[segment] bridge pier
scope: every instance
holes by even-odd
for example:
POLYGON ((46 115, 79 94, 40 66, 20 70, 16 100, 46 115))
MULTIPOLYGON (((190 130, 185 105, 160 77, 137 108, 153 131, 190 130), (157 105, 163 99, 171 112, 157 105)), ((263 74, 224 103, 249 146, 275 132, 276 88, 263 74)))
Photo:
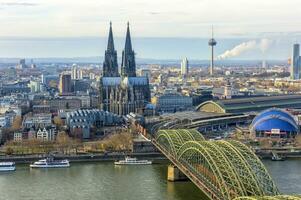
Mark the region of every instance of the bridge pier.
POLYGON ((167 177, 168 181, 174 182, 177 181, 185 181, 189 180, 177 167, 173 165, 169 165, 168 168, 168 172, 167 177))

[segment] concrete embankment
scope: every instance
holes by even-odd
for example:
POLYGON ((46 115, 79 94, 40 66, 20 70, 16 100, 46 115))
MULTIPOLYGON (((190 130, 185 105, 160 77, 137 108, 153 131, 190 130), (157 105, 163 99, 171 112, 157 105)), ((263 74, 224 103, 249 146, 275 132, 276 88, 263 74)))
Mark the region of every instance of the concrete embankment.
POLYGON ((281 150, 283 151, 267 150, 261 150, 256 152, 256 155, 263 159, 271 159, 272 155, 272 151, 274 151, 279 155, 286 158, 301 158, 301 152, 299 151, 291 152, 293 151, 287 150, 285 151, 281 150))
MULTIPOLYGON (((157 163, 166 161, 166 158, 160 153, 133 153, 129 154, 121 153, 110 153, 108 154, 96 154, 74 155, 54 155, 55 160, 56 159, 67 159, 71 162, 112 162, 118 160, 124 159, 126 157, 124 156, 129 156, 134 157, 140 159, 145 159, 152 160, 154 163, 159 162, 157 163)), ((27 155, 25 156, 4 156, 0 157, 0 162, 13 161, 11 162, 22 163, 31 163, 40 159, 44 159, 47 155, 27 155)))
MULTIPOLYGON (((163 154, 156 152, 152 152, 154 153, 119 153, 97 154, 73 154, 69 155, 63 154, 58 154, 54 155, 55 160, 56 159, 67 159, 71 162, 111 162, 123 159, 127 156, 135 157, 139 159, 144 159, 151 160, 155 163, 165 162, 168 161, 164 156, 163 154)), ((47 155, 28 155, 24 156, 0 156, 0 162, 5 162, 10 161, 18 163, 31 163, 40 159, 47 157, 47 155)), ((301 158, 301 152, 292 152, 287 151, 283 152, 277 152, 282 156, 283 156, 287 158, 301 158)), ((272 155, 270 151, 257 151, 256 154, 262 159, 271 159, 272 155)))

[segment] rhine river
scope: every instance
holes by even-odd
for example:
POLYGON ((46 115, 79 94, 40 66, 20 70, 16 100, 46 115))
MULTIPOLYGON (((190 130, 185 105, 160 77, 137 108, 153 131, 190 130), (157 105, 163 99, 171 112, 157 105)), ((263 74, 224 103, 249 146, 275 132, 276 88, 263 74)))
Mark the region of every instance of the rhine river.
MULTIPOLYGON (((199 189, 189 182, 183 182, 171 183, 166 180, 167 164, 156 164, 148 166, 115 166, 111 163, 72 163, 71 167, 67 169, 29 169, 28 165, 17 165, 17 171, 10 173, 0 173, 0 200, 142 200, 205 200, 199 189)), ((301 159, 289 160, 282 162, 263 161, 270 172, 281 192, 288 194, 301 193, 301 159)))

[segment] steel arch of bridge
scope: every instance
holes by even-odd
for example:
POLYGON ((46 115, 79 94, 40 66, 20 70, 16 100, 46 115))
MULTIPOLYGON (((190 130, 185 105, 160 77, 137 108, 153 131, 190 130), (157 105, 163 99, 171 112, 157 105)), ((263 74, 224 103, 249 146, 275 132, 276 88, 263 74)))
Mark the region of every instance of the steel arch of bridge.
POLYGON ((271 196, 255 197, 240 197, 233 199, 236 200, 301 200, 301 197, 299 196, 284 195, 281 195, 277 196, 271 196))
POLYGON ((279 192, 267 171, 262 163, 249 147, 239 142, 235 141, 205 141, 203 136, 197 130, 191 130, 180 129, 176 130, 161 130, 156 134, 155 141, 164 154, 190 178, 197 179, 193 181, 210 199, 229 200, 239 197, 250 196, 274 196, 279 195, 279 192))
POLYGON ((193 129, 170 129, 168 130, 160 130, 156 135, 156 141, 159 143, 174 156, 176 156, 178 150, 185 142, 190 141, 201 141, 205 140, 204 138, 197 130, 193 129))

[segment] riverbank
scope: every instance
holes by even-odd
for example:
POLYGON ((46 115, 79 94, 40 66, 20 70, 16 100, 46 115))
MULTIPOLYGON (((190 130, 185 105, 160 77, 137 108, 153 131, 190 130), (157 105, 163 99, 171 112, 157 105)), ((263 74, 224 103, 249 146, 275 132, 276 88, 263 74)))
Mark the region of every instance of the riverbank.
MULTIPOLYGON (((132 153, 128 154, 122 153, 117 153, 95 154, 73 155, 64 155, 62 154, 58 155, 54 155, 52 156, 56 159, 67 159, 71 162, 110 162, 123 159, 127 156, 135 157, 139 159, 145 159, 152 160, 154 163, 168 160, 160 153, 155 152, 153 153, 132 153)), ((46 157, 48 155, 28 155, 24 156, 1 156, 0 158, 0 162, 5 162, 9 161, 14 162, 20 164, 31 163, 38 160, 46 157)))
MULTIPOLYGON (((123 159, 127 156, 135 157, 139 159, 145 159, 152 160, 154 163, 167 161, 167 158, 162 154, 158 152, 144 153, 133 153, 117 152, 112 153, 102 153, 80 154, 69 154, 71 155, 63 154, 57 154, 53 155, 55 159, 67 159, 71 162, 111 162, 123 159)), ((0 156, 0 162, 4 162, 11 161, 20 164, 25 163, 31 163, 40 159, 47 157, 47 155, 41 155, 35 155, 13 156, 0 156)), ((301 152, 291 152, 287 151, 278 153, 286 158, 301 158, 301 152)), ((272 155, 270 151, 256 151, 256 155, 262 159, 271 159, 272 155)))
MULTIPOLYGON (((291 152, 293 151, 275 151, 275 152, 283 157, 288 158, 301 158, 301 152, 299 151, 291 152)), ((258 151, 257 150, 256 155, 259 157, 263 159, 271 159, 272 155, 272 150, 266 150, 264 151, 260 150, 262 151, 258 151)))

